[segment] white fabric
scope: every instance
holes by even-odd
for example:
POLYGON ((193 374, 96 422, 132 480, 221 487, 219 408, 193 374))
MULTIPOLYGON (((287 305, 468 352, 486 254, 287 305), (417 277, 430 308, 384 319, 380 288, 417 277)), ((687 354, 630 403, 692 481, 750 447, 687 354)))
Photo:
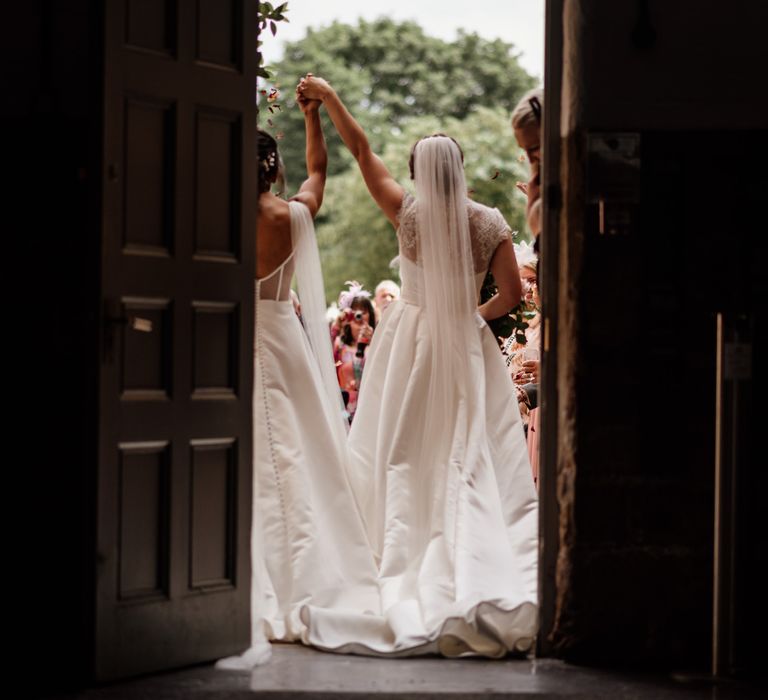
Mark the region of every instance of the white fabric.
POLYGON ((326 315, 325 294, 319 252, 312 219, 308 208, 300 202, 290 201, 289 205, 291 217, 291 232, 295 261, 295 271, 304 325, 330 405, 336 407, 337 419, 331 423, 337 439, 341 445, 346 438, 348 423, 345 418, 345 409, 338 382, 333 360, 333 352, 326 315))
MULTIPOLYGON (((421 257, 430 249, 421 236, 420 202, 407 196, 400 217, 400 229, 416 232, 414 237, 400 235, 402 297, 386 309, 369 348, 358 407, 349 437, 353 484, 378 565, 379 611, 346 610, 309 604, 302 609, 303 639, 321 649, 338 652, 394 656, 434 653, 450 656, 477 654, 493 657, 530 648, 537 630, 537 500, 515 393, 496 342, 487 326, 473 313, 471 326, 462 315, 463 343, 455 337, 449 347, 463 355, 464 376, 450 376, 451 387, 441 395, 455 398, 454 406, 434 406, 435 363, 443 362, 455 367, 453 359, 440 354, 442 338, 433 333, 446 325, 430 321, 430 283, 421 257)), ((475 300, 496 245, 508 235, 508 227, 495 211, 469 201, 466 205, 475 274, 469 274, 475 300), (496 220, 491 232, 485 223, 496 220)))
MULTIPOLYGON (((248 668, 269 658, 265 639, 300 641, 328 651, 387 656, 439 653, 448 656, 474 654, 495 657, 531 648, 537 629, 537 500, 513 386, 492 333, 473 311, 469 316, 460 296, 450 297, 465 337, 451 340, 451 350, 465 353, 459 364, 442 352, 440 333, 446 333, 448 319, 429 319, 434 292, 420 255, 439 246, 439 238, 424 246, 418 200, 405 199, 400 227, 415 230, 414 246, 405 246, 400 235, 402 297, 387 307, 369 348, 357 414, 348 438, 350 461, 335 436, 336 408, 327 393, 315 355, 289 301, 258 298, 255 356, 252 647, 242 656, 220 662, 222 668, 248 668), (463 367, 464 376, 434 373, 438 363, 463 367), (435 412, 434 396, 450 397, 454 403, 435 412), (432 386, 436 376, 447 376, 451 385, 442 391, 432 386)), ((488 208, 465 201, 472 255, 469 276, 475 300, 495 246, 509 234, 505 223, 488 208)))
POLYGON ((337 443, 332 425, 338 416, 328 402, 307 339, 290 302, 261 301, 258 307, 254 403, 253 586, 252 613, 254 630, 263 629, 269 639, 294 641, 301 639, 303 627, 298 618, 299 608, 305 603, 358 610, 378 610, 375 566, 347 476, 344 448, 337 443))
MULTIPOLYGON (((470 357, 479 353, 480 339, 475 326, 476 298, 467 206, 466 185, 460 151, 452 140, 444 136, 435 136, 420 140, 414 151, 414 170, 417 195, 415 217, 417 226, 416 249, 423 288, 423 314, 429 329, 431 360, 429 364, 429 380, 426 385, 428 410, 425 415, 424 434, 437 436, 445 426, 453 426, 452 440, 421 440, 414 496, 420 498, 411 505, 422 521, 413 530, 428 538, 434 530, 433 516, 440 518, 439 502, 433 493, 435 466, 455 461, 454 467, 461 471, 465 463, 464 454, 451 452, 455 445, 469 443, 471 423, 463 413, 473 380, 469 371, 470 357)), ((419 569, 419 561, 409 561, 409 574, 414 575, 419 569)), ((416 543, 416 551, 423 556, 427 542, 416 543)))
MULTIPOLYGON (((285 285, 267 285, 295 268, 302 273, 303 291, 313 293, 311 273, 305 274, 306 255, 313 256, 314 231, 305 206, 292 204, 290 212, 296 248, 289 258, 267 278, 256 280, 256 325, 254 355, 255 369, 253 403, 254 433, 252 555, 252 645, 243 655, 220 660, 216 666, 223 669, 247 669, 270 659, 269 640, 302 641, 305 625, 298 619, 301 606, 309 604, 341 610, 380 611, 374 561, 348 479, 344 430, 339 425, 338 384, 329 395, 318 362, 334 367, 329 340, 326 352, 315 353, 287 294, 280 292, 285 285), (262 298, 262 284, 276 290, 275 298, 262 298)), ((302 313, 311 317, 315 313, 312 300, 302 297, 302 313)))
MULTIPOLYGON (((500 242, 509 238, 512 232, 500 211, 467 199, 467 210, 470 227, 470 235, 475 273, 486 272, 489 262, 500 242)), ((406 192, 399 216, 399 226, 397 232, 400 250, 404 256, 413 261, 417 261, 417 241, 418 223, 416 219, 416 199, 406 192)))

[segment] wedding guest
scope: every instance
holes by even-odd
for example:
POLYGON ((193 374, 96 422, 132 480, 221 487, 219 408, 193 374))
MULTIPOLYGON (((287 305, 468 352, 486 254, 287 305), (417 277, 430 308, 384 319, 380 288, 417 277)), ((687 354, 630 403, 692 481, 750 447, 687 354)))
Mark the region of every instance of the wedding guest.
POLYGON ((399 298, 400 294, 400 287, 393 281, 389 279, 380 281, 375 289, 374 296, 374 304, 376 312, 377 320, 380 320, 381 315, 391 302, 399 298))
POLYGON ((531 167, 531 175, 528 183, 518 183, 518 188, 527 196, 528 200, 526 211, 526 218, 535 236, 534 250, 538 253, 538 234, 540 230, 540 205, 536 204, 540 199, 541 137, 541 127, 543 111, 543 88, 535 88, 525 93, 511 114, 511 123, 518 145, 525 151, 531 167), (536 231, 531 223, 532 218, 536 226, 536 231), (532 213, 535 205, 538 213, 532 213))
MULTIPOLYGON (((526 220, 534 236, 534 253, 539 254, 539 236, 542 227, 541 172, 541 130, 544 101, 542 88, 535 88, 524 95, 513 111, 511 121, 515 137, 520 147, 524 149, 531 167, 531 174, 528 182, 519 187, 527 197, 526 220)), ((537 482, 538 468, 538 450, 539 412, 536 404, 531 401, 533 393, 537 395, 539 362, 538 358, 525 361, 520 369, 521 373, 529 376, 536 387, 535 391, 532 384, 527 385, 528 390, 518 389, 527 400, 527 405, 532 406, 529 413, 527 434, 529 454, 535 481, 537 482)), ((537 329, 540 323, 540 314, 537 314, 537 329)), ((537 297, 536 304, 537 309, 540 305, 537 297)))
POLYGON ((538 293, 537 266, 537 258, 530 243, 515 244, 515 252, 518 260, 521 280, 523 287, 526 313, 532 315, 526 319, 528 326, 525 330, 525 342, 518 342, 514 334, 503 344, 503 351, 507 356, 506 360, 517 391, 518 404, 526 433, 533 477, 536 484, 538 475, 538 410, 537 406, 541 328, 540 301, 538 293))
POLYGON ((338 324, 340 331, 334 342, 334 358, 336 362, 338 380, 344 399, 349 421, 354 418, 361 381, 365 363, 365 354, 376 326, 376 316, 369 292, 363 289, 359 282, 347 282, 350 286, 348 291, 342 292, 339 297, 339 313, 338 324))
POLYGON ((528 160, 532 167, 540 162, 541 148, 540 140, 541 136, 541 127, 543 108, 543 88, 534 88, 523 95, 513 111, 511 117, 511 123, 515 137, 519 145, 526 153, 528 160))
POLYGON ((514 334, 507 339, 503 346, 503 352, 507 356, 506 361, 513 379, 518 384, 522 385, 536 380, 539 368, 523 357, 523 350, 527 348, 534 348, 538 349, 540 341, 540 316, 538 312, 540 304, 538 292, 537 267, 537 258, 530 243, 523 242, 514 246, 519 267, 520 277, 524 293, 525 313, 535 313, 535 316, 525 319, 529 326, 525 330, 525 342, 518 342, 514 334))
POLYGON ((336 340, 341 332, 343 316, 336 302, 333 302, 328 308, 326 314, 326 319, 329 325, 329 330, 332 344, 335 344, 336 340))

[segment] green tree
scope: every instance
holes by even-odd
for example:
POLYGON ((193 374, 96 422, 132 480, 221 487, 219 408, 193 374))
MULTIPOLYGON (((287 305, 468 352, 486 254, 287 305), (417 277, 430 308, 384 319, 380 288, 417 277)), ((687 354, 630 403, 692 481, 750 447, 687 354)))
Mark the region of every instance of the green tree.
MULTIPOLYGON (((309 30, 303 40, 288 43, 282 60, 269 68, 282 94, 282 109, 274 114, 261 113, 271 119, 273 132, 281 136, 280 150, 287 169, 290 193, 300 184, 305 171, 303 121, 300 111, 294 107, 293 90, 300 77, 309 71, 329 80, 365 128, 377 153, 414 117, 434 115, 462 119, 486 106, 497 107, 509 113, 523 92, 535 84, 535 80, 519 65, 513 44, 498 40, 486 40, 473 33, 460 32, 452 43, 428 36, 418 24, 381 18, 371 22, 360 20, 356 26, 337 22, 318 30, 309 30)), ((351 164, 334 130, 330 126, 326 131, 329 149, 329 173, 339 173, 351 164)))
MULTIPOLYGON (((410 117, 402 121, 399 133, 390 136, 387 145, 380 154, 394 177, 408 190, 413 192, 413 183, 409 180, 408 159, 412 146, 422 136, 438 132, 448 133, 458 141, 464 152, 467 184, 475 200, 500 210, 513 229, 519 232, 516 241, 530 238, 524 220, 526 199, 515 187, 516 181, 527 180, 527 165, 520 160, 523 153, 514 140, 509 126, 507 109, 479 107, 463 120, 452 117, 441 119, 434 116, 410 117)), ((371 290, 382 278, 398 279, 397 272, 389 267, 390 262, 397 254, 397 240, 392 227, 370 197, 358 168, 355 166, 328 178, 325 198, 317 228, 328 302, 334 300, 347 280, 356 279, 371 290)))

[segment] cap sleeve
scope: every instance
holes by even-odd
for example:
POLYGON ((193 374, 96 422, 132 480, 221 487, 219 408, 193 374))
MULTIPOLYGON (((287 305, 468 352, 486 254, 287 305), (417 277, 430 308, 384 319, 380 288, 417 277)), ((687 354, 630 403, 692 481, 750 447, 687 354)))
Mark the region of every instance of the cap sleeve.
POLYGON ((410 259, 416 260, 416 223, 415 216, 412 214, 414 210, 415 198, 410 193, 405 192, 403 196, 401 207, 397 214, 396 219, 398 225, 397 230, 397 234, 400 246, 400 252, 410 259))
POLYGON ((480 205, 474 205, 470 220, 474 227, 473 242, 473 253, 475 260, 475 268, 478 272, 486 269, 499 244, 513 236, 509 226, 501 213, 498 209, 480 205))
POLYGON ((493 208, 494 232, 494 248, 503 241, 512 238, 513 233, 508 223, 498 208, 493 208))
POLYGON ((398 226, 402 223, 401 218, 409 207, 415 200, 414 196, 405 190, 403 196, 400 209, 397 211, 396 219, 398 226))

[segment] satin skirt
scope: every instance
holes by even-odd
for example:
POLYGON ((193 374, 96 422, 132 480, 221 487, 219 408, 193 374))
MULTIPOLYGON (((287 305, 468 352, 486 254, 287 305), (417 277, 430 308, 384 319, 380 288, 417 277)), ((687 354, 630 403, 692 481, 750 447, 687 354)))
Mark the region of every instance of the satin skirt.
MULTIPOLYGON (((512 651, 525 652, 532 646, 537 630, 538 507, 525 438, 512 382, 490 329, 480 321, 481 351, 471 358, 472 392, 463 398, 456 424, 433 427, 433 434, 426 435, 432 342, 421 307, 400 299, 387 307, 368 351, 356 416, 349 437, 349 479, 376 565, 377 600, 370 607, 339 604, 324 607, 314 597, 301 607, 302 641, 328 651, 387 656, 436 653, 448 656, 479 655, 498 658, 512 651), (440 462, 425 460, 424 444, 450 445, 450 458, 440 462)), ((335 525, 325 530, 332 539, 337 532, 335 525)), ((359 583, 367 591, 368 576, 364 575, 359 583)))
POLYGON ((340 418, 329 405, 309 343, 290 301, 259 300, 257 308, 253 405, 254 423, 254 453, 252 553, 252 623, 254 647, 265 640, 306 641, 306 626, 300 619, 301 608, 306 605, 361 614, 380 612, 376 566, 349 481, 345 445, 338 445, 329 422, 340 418))

